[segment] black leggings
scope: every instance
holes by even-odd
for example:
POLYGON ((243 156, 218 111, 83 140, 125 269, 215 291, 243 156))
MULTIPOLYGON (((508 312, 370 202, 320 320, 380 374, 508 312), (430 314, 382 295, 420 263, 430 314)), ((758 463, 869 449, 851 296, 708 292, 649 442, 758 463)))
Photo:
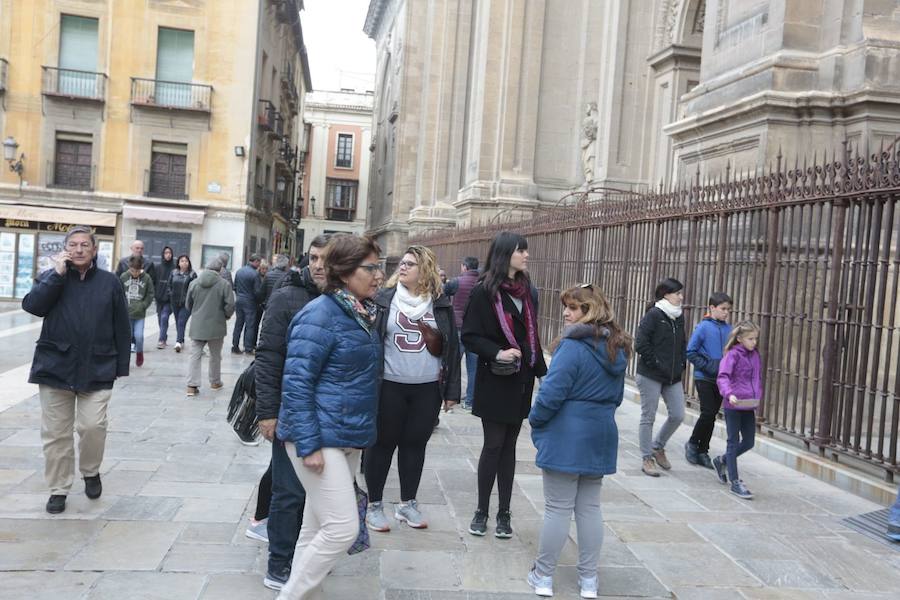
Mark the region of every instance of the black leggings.
POLYGON ((718 389, 717 382, 695 379, 695 386, 698 394, 700 405, 700 415, 696 422, 690 439, 692 443, 696 444, 700 453, 708 453, 709 445, 715 426, 716 418, 722 403, 722 397, 718 389))
POLYGON ((377 442, 366 450, 364 470, 370 502, 382 502, 384 488, 395 449, 398 450, 398 467, 401 490, 401 502, 416 498, 424 463, 426 445, 432 433, 441 405, 439 386, 437 382, 422 384, 406 384, 384 381, 381 390, 377 423, 377 442))
POLYGON ((269 514, 272 495, 272 463, 270 462, 267 470, 263 475, 259 483, 257 502, 254 520, 259 521, 268 518, 269 514))
POLYGON ((496 479, 499 495, 499 510, 509 510, 516 464, 515 451, 516 442, 521 428, 521 421, 515 424, 503 423, 482 419, 484 442, 478 465, 478 510, 489 511, 490 496, 496 479))

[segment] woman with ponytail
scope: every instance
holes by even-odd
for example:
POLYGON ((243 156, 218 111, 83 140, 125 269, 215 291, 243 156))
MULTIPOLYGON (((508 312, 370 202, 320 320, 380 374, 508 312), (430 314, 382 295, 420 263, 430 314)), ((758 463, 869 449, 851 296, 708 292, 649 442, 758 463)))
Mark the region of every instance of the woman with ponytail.
POLYGON ((472 290, 463 320, 462 339, 464 347, 478 356, 474 387, 473 414, 482 419, 484 442, 478 465, 478 506, 469 529, 470 534, 481 536, 486 534, 490 496, 496 479, 499 495, 499 508, 494 536, 502 539, 512 537, 510 502, 515 469, 515 446, 522 423, 529 413, 535 377, 542 377, 547 371, 537 330, 537 293, 527 274, 528 251, 526 237, 510 232, 501 232, 491 243, 483 275, 472 290))

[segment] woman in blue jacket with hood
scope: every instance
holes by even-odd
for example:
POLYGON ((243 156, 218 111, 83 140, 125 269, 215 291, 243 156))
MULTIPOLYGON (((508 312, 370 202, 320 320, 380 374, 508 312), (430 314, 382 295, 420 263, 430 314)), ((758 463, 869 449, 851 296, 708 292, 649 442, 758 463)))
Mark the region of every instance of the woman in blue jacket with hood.
POLYGON ((376 418, 382 361, 382 340, 375 327, 376 307, 372 299, 377 291, 375 273, 379 267, 379 246, 370 239, 353 235, 333 237, 325 250, 325 287, 323 295, 308 303, 293 319, 289 327, 282 387, 282 401, 276 427, 277 438, 284 441, 287 454, 306 493, 306 502, 290 575, 278 598, 282 600, 297 600, 312 597, 336 562, 351 547, 359 532, 359 517, 354 486, 361 450, 376 442, 376 418))
POLYGON ((608 301, 602 292, 588 283, 565 290, 560 296, 566 326, 555 348, 552 361, 529 415, 533 441, 537 449, 536 465, 542 469, 545 504, 544 520, 537 557, 527 579, 538 595, 552 596, 552 580, 559 556, 568 536, 571 516, 575 512, 579 553, 578 567, 579 583, 582 598, 596 598, 598 593, 597 572, 603 533, 603 525, 600 507, 600 494, 603 476, 616 472, 618 433, 614 415, 623 398, 625 370, 632 351, 632 338, 616 322, 608 301))

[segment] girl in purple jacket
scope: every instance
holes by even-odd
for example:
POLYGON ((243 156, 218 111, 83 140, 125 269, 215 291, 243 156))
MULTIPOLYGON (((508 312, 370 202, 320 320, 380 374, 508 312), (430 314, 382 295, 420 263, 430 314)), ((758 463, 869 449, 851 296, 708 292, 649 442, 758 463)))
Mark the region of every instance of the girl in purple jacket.
POLYGON ((725 454, 712 460, 720 482, 727 485, 730 480, 730 491, 742 499, 752 499, 753 495, 738 477, 737 457, 753 448, 756 428, 755 411, 763 395, 760 357, 757 347, 760 331, 758 326, 750 321, 743 321, 734 328, 725 346, 725 354, 720 364, 716 382, 722 396, 727 435, 727 449, 725 454))

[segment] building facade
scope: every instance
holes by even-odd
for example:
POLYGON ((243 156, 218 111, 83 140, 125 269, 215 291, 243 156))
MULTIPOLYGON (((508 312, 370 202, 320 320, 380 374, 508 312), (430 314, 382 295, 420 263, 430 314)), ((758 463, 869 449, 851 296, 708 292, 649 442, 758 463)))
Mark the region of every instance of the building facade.
POLYGON ((342 232, 361 234, 365 231, 368 206, 370 156, 373 94, 346 91, 316 91, 306 96, 305 119, 307 130, 307 153, 305 158, 303 199, 304 211, 298 236, 303 239, 303 249, 318 234, 342 232))
POLYGON ((60 245, 65 228, 74 223, 94 226, 101 239, 101 265, 112 265, 136 237, 145 241, 148 254, 157 260, 164 244, 191 256, 196 267, 218 252, 227 252, 237 264, 250 252, 272 253, 292 246, 298 214, 293 200, 300 185, 298 149, 301 142, 303 97, 311 87, 299 16, 303 5, 293 0, 218 0, 120 2, 112 0, 0 0, 0 135, 22 157, 21 175, 6 168, 0 176, 0 297, 22 297, 31 276, 42 268, 60 245), (11 264, 14 276, 11 291, 4 276, 11 264))
POLYGON ((371 0, 364 30, 377 44, 377 68, 369 228, 392 256, 401 251, 407 235, 525 215, 556 205, 572 191, 609 188, 639 191, 696 177, 751 171, 779 158, 831 150, 843 139, 891 145, 900 131, 896 71, 900 55, 900 3, 878 0, 371 0))

